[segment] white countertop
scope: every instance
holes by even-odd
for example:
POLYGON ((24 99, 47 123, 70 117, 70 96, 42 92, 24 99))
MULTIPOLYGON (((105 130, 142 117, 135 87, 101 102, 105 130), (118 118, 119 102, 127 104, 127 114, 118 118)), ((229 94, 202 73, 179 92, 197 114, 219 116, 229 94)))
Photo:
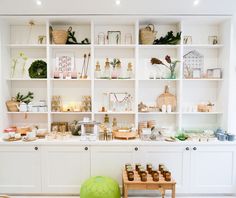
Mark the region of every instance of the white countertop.
POLYGON ((218 145, 216 146, 225 145, 235 145, 236 147, 236 141, 232 142, 226 141, 222 142, 217 140, 213 140, 208 142, 206 141, 198 142, 200 141, 178 141, 174 142, 160 141, 143 141, 139 139, 133 140, 121 140, 101 141, 82 141, 81 142, 80 137, 72 137, 72 138, 61 140, 53 140, 39 139, 35 141, 27 142, 20 140, 21 141, 8 142, 1 139, 0 140, 0 146, 7 145, 5 146, 16 145, 43 145, 47 146, 54 145, 58 145, 88 146, 137 146, 141 145, 150 146, 182 146, 189 145, 187 146, 202 145, 218 145))

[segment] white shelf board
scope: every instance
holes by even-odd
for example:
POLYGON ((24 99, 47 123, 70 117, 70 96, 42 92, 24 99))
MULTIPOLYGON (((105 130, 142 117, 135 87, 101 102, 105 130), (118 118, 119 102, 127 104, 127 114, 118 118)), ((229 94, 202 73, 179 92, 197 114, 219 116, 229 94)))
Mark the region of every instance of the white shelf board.
POLYGON ((86 81, 84 82, 88 81, 87 82, 91 81, 91 79, 79 79, 81 78, 74 79, 56 79, 52 78, 49 80, 54 81, 86 81))
POLYGON ((11 48, 45 48, 48 46, 45 44, 9 44, 8 47, 11 48))
POLYGON ((7 114, 48 114, 48 112, 7 112, 7 114))
POLYGON ((93 79, 96 81, 135 81, 135 79, 93 79))
POLYGON ((173 112, 169 113, 165 112, 167 113, 159 112, 140 112, 137 114, 142 115, 177 115, 180 113, 178 112, 173 112))
POLYGON ((223 114, 223 112, 182 112, 183 115, 212 115, 223 114))
POLYGON ((203 48, 212 49, 216 49, 224 47, 224 45, 222 44, 210 45, 212 44, 190 44, 188 45, 183 45, 184 48, 203 48))
POLYGON ((110 49, 110 48, 114 49, 118 48, 117 49, 123 48, 128 49, 126 48, 131 49, 133 48, 133 49, 137 46, 134 44, 128 44, 130 45, 124 44, 110 45, 109 44, 105 45, 101 45, 95 44, 94 46, 95 50, 96 48, 99 49, 99 48, 104 49, 108 49, 106 48, 110 49))
POLYGON ((142 49, 177 49, 181 47, 181 45, 141 45, 140 43, 139 48, 142 49))
POLYGON ((86 45, 72 44, 66 44, 68 45, 64 44, 66 45, 62 44, 50 44, 49 47, 53 49, 87 49, 91 48, 91 44, 86 45))
POLYGON ((152 81, 150 82, 154 81, 152 82, 159 81, 180 81, 180 79, 139 79, 139 81, 149 81, 147 82, 152 81))
POLYGON ((51 112, 51 114, 54 114, 57 115, 55 114, 60 115, 81 115, 92 114, 92 112, 51 112))
POLYGON ((47 79, 45 78, 40 78, 42 79, 38 78, 9 78, 6 80, 11 81, 47 81, 47 79))
POLYGON ((222 77, 221 79, 213 78, 212 79, 208 78, 207 78, 201 78, 197 79, 183 79, 183 81, 223 81, 222 77))
POLYGON ((95 112, 95 114, 99 115, 112 114, 116 114, 127 115, 131 115, 136 113, 134 112, 113 112, 109 111, 107 112, 95 112))

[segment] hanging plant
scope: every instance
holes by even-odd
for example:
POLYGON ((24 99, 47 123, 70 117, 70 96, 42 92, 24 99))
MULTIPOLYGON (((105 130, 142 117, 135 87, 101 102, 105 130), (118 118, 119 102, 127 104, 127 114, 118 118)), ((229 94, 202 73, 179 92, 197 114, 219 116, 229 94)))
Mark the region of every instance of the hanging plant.
POLYGON ((41 60, 37 60, 35 61, 31 64, 31 65, 28 70, 30 78, 47 78, 47 63, 45 61, 41 60))

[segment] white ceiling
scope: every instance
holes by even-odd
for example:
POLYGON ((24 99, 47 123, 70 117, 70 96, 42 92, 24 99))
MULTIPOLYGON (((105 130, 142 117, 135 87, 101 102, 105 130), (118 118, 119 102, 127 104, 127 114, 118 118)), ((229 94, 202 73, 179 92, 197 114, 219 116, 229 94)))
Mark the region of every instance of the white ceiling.
POLYGON ((35 15, 43 14, 47 15, 54 14, 219 14, 236 14, 236 0, 196 0, 200 3, 196 6, 192 5, 195 0, 120 0, 120 5, 116 5, 116 0, 0 0, 0 14, 4 15, 5 14, 37 14, 35 15), (42 5, 40 6, 37 5, 36 1, 42 1, 42 5))

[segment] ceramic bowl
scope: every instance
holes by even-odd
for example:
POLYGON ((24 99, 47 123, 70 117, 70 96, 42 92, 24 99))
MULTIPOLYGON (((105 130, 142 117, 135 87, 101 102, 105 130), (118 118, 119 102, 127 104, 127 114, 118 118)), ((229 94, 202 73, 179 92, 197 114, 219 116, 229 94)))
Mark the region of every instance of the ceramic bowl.
POLYGON ((235 141, 236 137, 236 135, 232 134, 227 134, 227 140, 230 141, 235 141))

